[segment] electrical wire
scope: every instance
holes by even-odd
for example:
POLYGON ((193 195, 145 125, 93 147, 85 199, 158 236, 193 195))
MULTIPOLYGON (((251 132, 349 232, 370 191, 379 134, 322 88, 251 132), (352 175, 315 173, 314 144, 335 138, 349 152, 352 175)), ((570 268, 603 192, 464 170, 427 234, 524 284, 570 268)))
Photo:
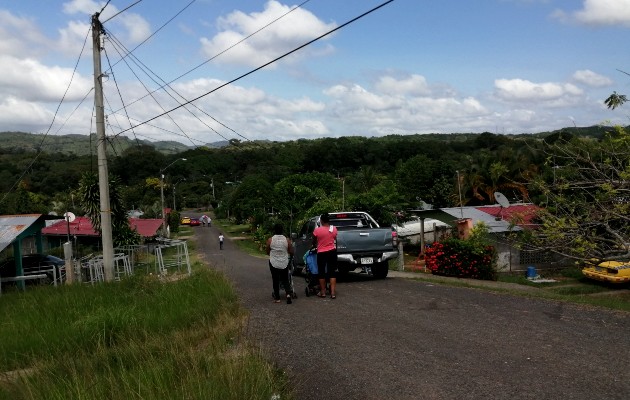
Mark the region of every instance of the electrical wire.
MULTIPOLYGON (((137 0, 136 2, 125 8, 120 11, 109 18, 107 20, 103 21, 103 23, 107 22, 120 14, 126 11, 137 4, 141 2, 143 0, 137 0)), ((102 13, 102 12, 110 1, 108 1, 108 2, 103 8, 99 14, 102 13)))
POLYGON ((109 4, 111 0, 108 0, 107 2, 102 8, 98 14, 101 14, 109 4))
POLYGON ((331 34, 360 19, 377 10, 394 1, 395 0, 389 0, 371 9, 333 29, 297 47, 254 69, 220 85, 214 89, 199 96, 164 113, 155 116, 139 124, 118 133, 121 134, 143 124, 157 119, 186 105, 194 102, 218 90, 250 75, 290 55, 315 42, 331 34))
MULTIPOLYGON (((157 89, 151 92, 147 90, 148 94, 128 104, 127 107, 149 96, 153 98, 153 93, 166 87, 168 87, 176 93, 180 98, 186 102, 189 102, 186 98, 173 89, 170 84, 192 72, 216 58, 253 36, 302 6, 309 2, 311 0, 306 0, 263 26, 225 49, 214 56, 206 60, 192 69, 170 81, 167 83, 143 63, 132 54, 137 49, 139 45, 130 51, 126 50, 126 55, 121 57, 121 59, 114 66, 129 55, 132 59, 137 60, 136 65, 141 64, 160 80, 165 83, 157 89)), ((251 141, 249 139, 217 119, 195 104, 190 104, 193 106, 199 111, 210 118, 215 122, 247 141, 251 141)), ((203 124, 225 140, 229 140, 228 139, 198 117, 187 108, 184 108, 203 124)), ((191 1, 188 5, 172 18, 163 25, 160 29, 169 23, 195 1, 191 1)), ((116 40, 113 34, 108 31, 108 36, 116 40)), ((183 104, 175 99, 165 90, 178 104, 182 105, 183 104)), ((125 48, 119 40, 121 48, 125 48)), ((155 83, 159 85, 156 81, 152 79, 155 83)), ((142 45, 146 40, 141 43, 142 45)), ((121 109, 114 111, 117 112, 121 109)), ((140 79, 136 76, 140 82, 140 79)))
MULTIPOLYGON (((125 58, 123 61, 127 66, 128 68, 148 93, 149 93, 156 104, 164 111, 166 110, 159 102, 152 92, 141 80, 133 69, 129 64, 125 58)), ((151 76, 143 67, 143 66, 148 69, 144 64, 138 66, 137 57, 129 52, 130 59, 151 79, 157 84, 157 83, 151 76)), ((115 50, 121 55, 120 50, 115 46, 120 45, 124 48, 116 38, 111 33, 107 33, 115 50)), ((190 139, 181 126, 170 116, 169 117, 174 125, 179 129, 186 138, 190 139)), ((170 96, 175 100, 176 100, 170 93, 166 92, 170 96)), ((149 69, 150 72, 157 76, 154 72, 149 69)), ((122 101, 124 106, 124 103, 121 97, 121 103, 122 101)), ((208 128, 214 130, 214 129, 208 126, 208 128)), ((193 114, 194 117, 198 118, 197 116, 193 114)), ((194 142, 190 142, 195 146, 194 142)), ((200 120, 202 123, 204 122, 200 120)))
POLYGON ((70 80, 56 109, 51 122, 43 136, 38 147, 40 149, 31 162, 9 189, 0 200, 0 204, 5 200, 9 193, 11 193, 31 168, 43 152, 43 144, 54 124, 62 104, 63 104, 73 82, 77 70, 89 36, 91 31, 91 26, 84 40, 81 50, 74 67, 70 80))
MULTIPOLYGON (((151 75, 151 74, 161 81, 166 82, 147 66, 135 57, 135 55, 131 55, 130 59, 157 85, 159 84, 151 75)), ((126 60, 123 60, 130 70, 142 85, 151 97, 160 107, 163 111, 167 110, 161 106, 154 94, 156 91, 150 91, 133 70, 126 60)), ((189 112, 194 118, 225 140, 229 140, 205 122, 190 110, 189 108, 185 107, 185 110, 189 112)), ((200 111, 208 116, 218 123, 245 139, 249 140, 224 124, 220 122, 197 106, 193 105, 200 111)), ((107 34, 112 40, 113 44, 115 40, 124 50, 124 45, 110 33, 107 34)), ((167 87, 185 101, 187 101, 187 99, 170 86, 162 86, 167 87)), ((169 114, 169 117, 173 123, 177 126, 186 137, 190 140, 182 128, 177 124, 173 118, 169 114)), ((178 104, 183 104, 175 98, 168 90, 163 91, 178 104)))
MULTIPOLYGON (((129 54, 133 53, 136 50, 142 45, 155 35, 161 30, 165 27, 184 11, 197 0, 191 0, 188 4, 163 24, 156 30, 130 51, 129 54)), ((113 18, 112 16, 111 18, 104 22, 103 23, 103 24, 113 18)), ((137 2, 132 5, 134 5, 141 1, 142 0, 138 0, 137 2)), ((114 66, 119 62, 122 60, 119 60, 114 66)), ((127 7, 124 11, 130 7, 127 7)))
MULTIPOLYGON (((124 107, 125 104, 116 79, 115 74, 111 66, 108 53, 107 52, 105 46, 103 46, 105 55, 107 61, 110 66, 111 75, 118 94, 120 100, 124 110, 130 126, 132 125, 130 119, 128 112, 126 107, 124 107)), ((135 138, 135 133, 132 128, 132 132, 136 141, 137 141, 137 138, 135 138)))
MULTIPOLYGON (((209 62, 215 59, 236 46, 241 43, 263 30, 302 6, 311 0, 305 0, 300 4, 294 7, 284 14, 266 24, 250 34, 226 48, 220 52, 193 68, 182 74, 173 79, 162 86, 155 90, 156 91, 160 90, 191 73, 209 62)), ((129 105, 133 105, 134 103, 143 99, 149 95, 146 95, 128 104, 129 105)))

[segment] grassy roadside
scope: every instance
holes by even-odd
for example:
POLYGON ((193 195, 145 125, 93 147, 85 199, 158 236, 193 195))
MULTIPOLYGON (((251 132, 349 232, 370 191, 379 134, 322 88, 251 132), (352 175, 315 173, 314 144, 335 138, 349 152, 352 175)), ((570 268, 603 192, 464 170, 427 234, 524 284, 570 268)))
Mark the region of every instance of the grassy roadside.
POLYGON ((291 399, 290 389, 282 373, 269 364, 260 351, 248 343, 243 334, 247 314, 238 304, 235 292, 229 283, 220 275, 195 262, 193 276, 164 281, 154 276, 143 275, 109 284, 30 288, 24 292, 4 292, 0 301, 0 399, 60 399, 77 398, 140 399, 268 399, 277 394, 283 399, 291 399))
MULTIPOLYGON (((514 274, 499 274, 499 284, 488 284, 484 281, 464 280, 455 278, 441 279, 439 283, 453 286, 468 287, 523 296, 569 302, 577 304, 588 305, 623 311, 630 311, 630 285, 617 285, 591 280, 583 276, 580 268, 575 267, 571 268, 543 271, 539 271, 540 275, 545 279, 556 280, 553 282, 535 283, 525 277, 525 272, 514 274), (509 284, 523 286, 519 290, 509 284), (532 288, 532 290, 520 290, 525 288, 532 288), (507 285, 499 285, 503 282, 507 285)), ((419 280, 435 282, 431 275, 416 270, 419 280)), ((405 255, 405 265, 413 266, 415 257, 410 255, 405 255)))
POLYGON ((241 251, 253 256, 265 256, 265 252, 260 249, 258 243, 254 243, 249 224, 233 224, 226 220, 221 220, 217 219, 212 221, 214 225, 234 242, 241 251))

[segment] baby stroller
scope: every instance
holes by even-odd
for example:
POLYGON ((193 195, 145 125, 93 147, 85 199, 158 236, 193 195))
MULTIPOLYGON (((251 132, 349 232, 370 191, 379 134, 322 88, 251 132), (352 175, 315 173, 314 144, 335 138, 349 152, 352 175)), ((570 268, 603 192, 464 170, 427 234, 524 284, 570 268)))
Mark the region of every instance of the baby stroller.
POLYGON ((311 249, 305 253, 303 259, 305 266, 305 280, 306 284, 305 291, 305 295, 308 297, 317 293, 320 290, 318 277, 317 254, 316 249, 311 249))

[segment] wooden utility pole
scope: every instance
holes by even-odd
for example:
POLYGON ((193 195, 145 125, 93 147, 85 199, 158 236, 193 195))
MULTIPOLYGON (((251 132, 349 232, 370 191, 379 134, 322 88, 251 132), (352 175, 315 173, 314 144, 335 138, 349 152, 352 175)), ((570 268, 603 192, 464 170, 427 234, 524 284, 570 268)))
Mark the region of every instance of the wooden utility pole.
POLYGON ((108 172, 106 150, 106 141, 104 121, 103 90, 102 84, 101 61, 101 48, 100 37, 104 30, 99 19, 99 13, 95 13, 92 18, 93 57, 94 69, 95 105, 96 120, 97 144, 98 166, 100 201, 101 229, 103 253, 104 273, 106 281, 113 281, 114 277, 114 264, 113 260, 114 256, 113 247, 111 214, 108 172))

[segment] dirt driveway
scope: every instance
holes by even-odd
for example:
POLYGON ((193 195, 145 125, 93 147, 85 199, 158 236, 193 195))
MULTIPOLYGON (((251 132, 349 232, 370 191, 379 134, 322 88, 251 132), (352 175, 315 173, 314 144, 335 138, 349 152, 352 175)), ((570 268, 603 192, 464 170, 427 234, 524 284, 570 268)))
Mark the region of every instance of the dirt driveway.
POLYGON ((396 277, 378 280, 357 276, 339 284, 337 300, 304 297, 304 280, 297 276, 295 281, 300 297, 292 304, 274 304, 271 299, 271 280, 266 259, 252 257, 239 251, 228 238, 224 250, 219 250, 217 228, 194 228, 198 248, 212 267, 224 272, 234 284, 245 307, 250 311, 249 336, 268 352, 271 359, 287 371, 296 387, 298 400, 409 399, 629 399, 630 393, 630 314, 576 306, 557 302, 490 293, 482 290, 450 287, 396 277))

